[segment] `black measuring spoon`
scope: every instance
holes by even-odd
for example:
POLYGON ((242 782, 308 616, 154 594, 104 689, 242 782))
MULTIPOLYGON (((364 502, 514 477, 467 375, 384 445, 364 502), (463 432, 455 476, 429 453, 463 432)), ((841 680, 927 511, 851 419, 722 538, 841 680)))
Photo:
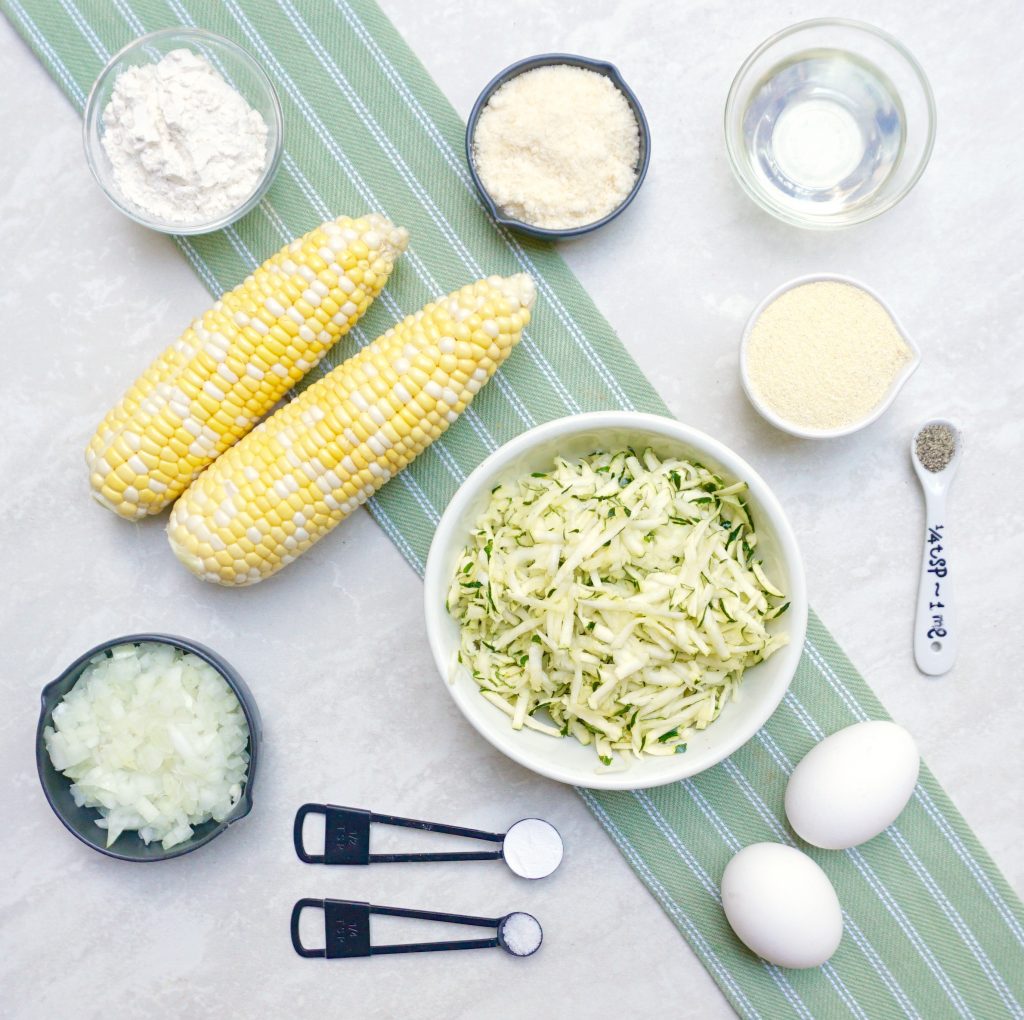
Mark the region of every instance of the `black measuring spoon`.
POLYGON ((359 901, 303 898, 295 903, 291 916, 291 941, 296 952, 302 957, 335 959, 380 955, 491 948, 500 947, 512 956, 525 957, 534 954, 543 942, 543 932, 537 919, 526 912, 515 912, 496 918, 490 918, 376 905, 359 901), (493 928, 496 934, 486 938, 400 944, 372 945, 370 938, 370 916, 374 914, 493 928), (299 928, 302 911, 308 908, 319 908, 324 912, 325 942, 322 948, 309 948, 302 944, 299 928))
POLYGON ((537 879, 550 875, 562 860, 563 846, 559 832, 548 822, 535 818, 522 819, 513 824, 506 833, 495 833, 440 823, 374 813, 369 810, 308 802, 297 810, 293 828, 293 843, 298 856, 303 862, 333 865, 363 865, 379 863, 503 860, 514 873, 524 878, 537 879), (417 853, 370 853, 370 830, 373 823, 431 831, 501 844, 499 848, 491 850, 417 853), (324 851, 319 854, 310 854, 304 846, 303 827, 306 817, 311 814, 322 814, 325 820, 324 851))

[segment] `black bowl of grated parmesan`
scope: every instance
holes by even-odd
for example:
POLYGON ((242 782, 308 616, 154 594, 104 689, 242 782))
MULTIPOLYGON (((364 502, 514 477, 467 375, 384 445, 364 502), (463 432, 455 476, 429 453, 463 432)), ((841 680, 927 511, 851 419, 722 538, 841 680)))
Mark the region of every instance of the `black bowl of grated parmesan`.
POLYGON ((490 81, 475 102, 467 123, 466 150, 469 171, 484 204, 498 223, 534 237, 555 240, 577 237, 606 225, 632 203, 644 180, 650 160, 650 131, 643 109, 617 68, 609 63, 576 55, 555 53, 529 57, 508 66, 490 81))

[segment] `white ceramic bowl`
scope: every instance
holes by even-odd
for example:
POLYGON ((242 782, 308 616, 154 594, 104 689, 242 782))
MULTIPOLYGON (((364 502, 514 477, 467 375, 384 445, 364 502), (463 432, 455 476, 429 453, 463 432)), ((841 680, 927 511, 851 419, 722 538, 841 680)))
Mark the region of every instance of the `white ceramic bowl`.
POLYGON ((771 292, 753 311, 747 321, 740 344, 740 370, 743 389, 752 406, 767 421, 781 430, 800 438, 817 439, 835 438, 851 434, 871 424, 883 415, 893 403, 901 389, 920 364, 920 349, 900 323, 892 309, 878 293, 858 280, 839 274, 810 274, 793 279, 771 292), (806 284, 826 281, 845 283, 864 291, 883 307, 911 352, 912 357, 892 382, 882 401, 866 416, 846 426, 829 430, 807 428, 781 417, 760 399, 752 385, 748 369, 748 348, 750 336, 756 322, 766 308, 787 291, 806 284))
POLYGON ((772 714, 788 688, 800 656, 806 628, 807 602, 802 560, 791 529, 781 507, 764 480, 737 454, 707 435, 672 419, 630 412, 598 412, 559 419, 537 427, 508 442, 479 465, 460 487, 441 519, 430 550, 425 574, 425 613, 428 638, 443 683, 468 721, 496 748, 530 770, 560 782, 600 789, 636 789, 661 785, 694 775, 716 764, 749 740, 772 714), (780 581, 792 608, 772 626, 789 633, 790 643, 746 673, 739 698, 725 708, 717 721, 688 741, 687 753, 632 761, 623 771, 604 770, 598 763, 592 747, 584 747, 572 738, 557 739, 529 730, 513 731, 508 718, 481 696, 467 669, 459 667, 450 683, 449 676, 459 645, 459 625, 444 609, 447 591, 459 557, 496 483, 549 467, 557 454, 569 457, 630 446, 649 446, 660 455, 697 459, 729 479, 744 480, 749 484, 749 501, 759 535, 759 545, 769 574, 780 581))

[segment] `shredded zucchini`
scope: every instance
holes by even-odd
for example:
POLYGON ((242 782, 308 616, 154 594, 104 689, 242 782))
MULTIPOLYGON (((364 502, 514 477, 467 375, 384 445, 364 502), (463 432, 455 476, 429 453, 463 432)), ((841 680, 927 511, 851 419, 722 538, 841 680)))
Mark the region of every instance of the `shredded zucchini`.
POLYGON ((603 766, 622 766, 624 758, 682 753, 694 731, 706 728, 736 694, 744 671, 788 642, 785 633, 768 633, 767 624, 788 608, 780 588, 769 580, 757 555, 757 534, 744 498, 745 482, 727 482, 699 464, 629 449, 572 460, 558 459, 552 468, 497 486, 458 563, 446 606, 461 625, 461 645, 453 671, 461 664, 470 670, 484 697, 508 716, 512 726, 575 739, 593 747, 603 766))

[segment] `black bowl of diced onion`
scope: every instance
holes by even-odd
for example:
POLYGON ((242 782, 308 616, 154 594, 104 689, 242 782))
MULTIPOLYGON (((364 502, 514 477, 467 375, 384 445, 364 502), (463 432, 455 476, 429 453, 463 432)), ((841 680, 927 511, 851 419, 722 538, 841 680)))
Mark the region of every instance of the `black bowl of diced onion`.
POLYGON ((206 845, 251 811, 262 727, 259 712, 251 691, 236 670, 225 660, 207 647, 185 638, 165 634, 147 633, 118 637, 102 643, 82 654, 42 690, 40 714, 36 734, 36 764, 43 792, 51 808, 68 831, 94 850, 114 859, 136 862, 152 862, 180 857, 206 845), (133 646, 137 649, 146 645, 159 645, 196 657, 216 672, 236 697, 247 727, 246 754, 248 758, 247 769, 231 808, 220 820, 210 818, 191 827, 191 835, 166 849, 159 839, 144 840, 136 830, 126 829, 108 847, 106 830, 96 824, 103 816, 99 810, 79 804, 72 791, 72 781, 54 766, 44 733, 53 726, 53 713, 91 665, 101 657, 111 657, 119 647, 133 646))

